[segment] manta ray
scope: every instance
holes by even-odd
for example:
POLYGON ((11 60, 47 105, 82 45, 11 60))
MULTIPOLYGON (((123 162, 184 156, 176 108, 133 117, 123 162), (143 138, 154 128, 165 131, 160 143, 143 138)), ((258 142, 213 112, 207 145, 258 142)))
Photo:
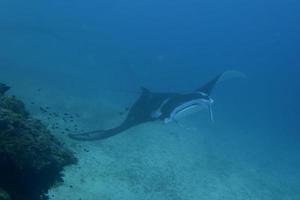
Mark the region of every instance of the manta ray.
POLYGON ((121 124, 116 127, 104 130, 97 130, 83 133, 75 134, 69 134, 69 137, 76 140, 100 140, 108 138, 116 135, 141 124, 153 121, 161 120, 165 123, 169 123, 176 120, 176 118, 179 114, 195 107, 208 108, 210 115, 211 120, 213 121, 213 115, 211 107, 214 101, 211 97, 212 90, 213 90, 217 83, 224 79, 225 75, 231 74, 232 76, 232 71, 228 72, 224 72, 218 75, 208 82, 202 86, 190 92, 183 93, 179 93, 167 92, 165 93, 153 92, 146 88, 141 87, 141 93, 137 100, 133 104, 129 109, 128 113, 125 119, 121 124))

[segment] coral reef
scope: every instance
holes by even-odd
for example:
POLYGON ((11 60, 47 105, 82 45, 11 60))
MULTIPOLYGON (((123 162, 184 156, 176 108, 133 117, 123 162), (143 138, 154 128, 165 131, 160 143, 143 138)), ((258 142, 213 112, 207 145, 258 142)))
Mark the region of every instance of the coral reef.
POLYGON ((25 108, 24 103, 12 96, 6 96, 5 92, 10 88, 0 83, 0 200, 11 197, 12 200, 38 200, 47 199, 47 196, 44 195, 51 186, 62 180, 62 170, 64 166, 75 163, 77 161, 72 152, 65 148, 50 132, 39 120, 31 118, 25 108))

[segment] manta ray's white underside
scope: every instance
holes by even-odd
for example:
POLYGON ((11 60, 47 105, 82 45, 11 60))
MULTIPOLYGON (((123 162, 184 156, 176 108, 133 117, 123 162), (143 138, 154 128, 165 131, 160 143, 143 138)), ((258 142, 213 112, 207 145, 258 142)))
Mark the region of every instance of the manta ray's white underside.
POLYGON ((194 113, 195 113, 208 109, 210 116, 210 120, 213 121, 214 121, 213 113, 212 110, 212 106, 213 100, 211 99, 208 100, 204 99, 195 99, 197 100, 190 101, 183 104, 179 106, 174 109, 169 117, 164 119, 164 123, 168 123, 173 121, 177 121, 190 115, 194 113))

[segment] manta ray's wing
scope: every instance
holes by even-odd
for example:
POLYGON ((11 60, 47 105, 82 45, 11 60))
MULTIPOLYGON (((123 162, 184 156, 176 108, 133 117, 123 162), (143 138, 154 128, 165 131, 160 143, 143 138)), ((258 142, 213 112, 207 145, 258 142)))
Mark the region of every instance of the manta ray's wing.
MULTIPOLYGON (((223 81, 234 78, 246 78, 246 74, 245 76, 243 73, 236 71, 226 71, 218 75, 214 78, 205 84, 201 87, 196 90, 196 92, 199 92, 204 94, 208 96, 209 97, 217 84, 223 81)), ((214 122, 214 117, 212 109, 212 102, 207 102, 207 106, 209 113, 211 122, 214 122)))
POLYGON ((210 96, 213 90, 217 84, 226 80, 234 78, 246 78, 246 75, 238 71, 226 71, 218 75, 208 82, 199 88, 195 90, 198 92, 201 92, 206 94, 206 95, 210 96))
POLYGON ((201 92, 209 96, 216 85, 221 77, 223 73, 218 75, 217 76, 208 82, 204 85, 197 89, 196 90, 197 92, 201 92))

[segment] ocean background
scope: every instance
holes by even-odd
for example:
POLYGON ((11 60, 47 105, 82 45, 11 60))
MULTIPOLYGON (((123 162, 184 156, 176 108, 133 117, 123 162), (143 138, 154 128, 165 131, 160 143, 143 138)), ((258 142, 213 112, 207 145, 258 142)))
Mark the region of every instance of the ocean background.
POLYGON ((295 200, 300 199, 300 89, 300 60, 300 3, 295 0, 243 0, 219 1, 174 0, 132 1, 121 0, 85 1, 35 1, 5 0, 0 2, 0 81, 12 86, 10 93, 16 95, 24 101, 32 115, 50 126, 54 121, 41 112, 39 106, 49 106, 51 110, 60 113, 75 113, 81 116, 73 122, 58 121, 61 128, 52 132, 78 154, 79 164, 65 169, 65 183, 48 191, 52 200, 69 199, 96 200, 138 199, 179 200, 202 199, 206 200, 233 199, 295 200), (62 132, 67 128, 75 132, 106 128, 117 124, 124 118, 121 114, 138 96, 140 87, 146 87, 153 91, 185 92, 197 88, 218 74, 227 70, 236 70, 245 74, 247 78, 229 80, 218 85, 213 94, 215 122, 211 124, 207 113, 199 113, 183 119, 184 128, 175 124, 149 123, 132 129, 104 141, 83 142, 73 141, 62 132))

